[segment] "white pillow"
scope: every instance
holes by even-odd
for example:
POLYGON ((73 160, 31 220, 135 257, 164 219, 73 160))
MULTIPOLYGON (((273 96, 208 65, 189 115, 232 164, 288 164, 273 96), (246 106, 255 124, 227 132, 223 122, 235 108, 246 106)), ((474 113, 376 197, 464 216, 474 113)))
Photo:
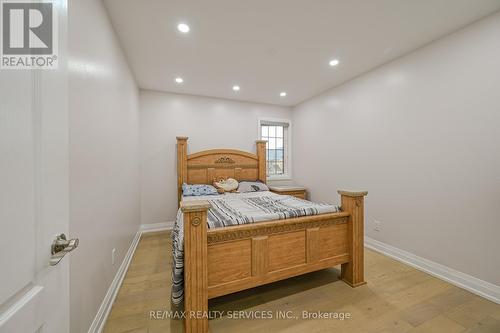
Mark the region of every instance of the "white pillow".
POLYGON ((259 181, 254 182, 250 181, 243 181, 239 183, 238 192, 241 193, 253 192, 264 191, 269 191, 269 189, 266 184, 263 183, 259 181))

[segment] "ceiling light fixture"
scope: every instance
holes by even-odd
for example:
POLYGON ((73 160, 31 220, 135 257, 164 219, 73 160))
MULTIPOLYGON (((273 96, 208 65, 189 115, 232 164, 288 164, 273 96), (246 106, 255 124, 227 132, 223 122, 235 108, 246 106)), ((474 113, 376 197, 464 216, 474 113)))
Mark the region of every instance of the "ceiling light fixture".
POLYGON ((329 64, 329 65, 333 67, 338 65, 339 64, 339 60, 338 59, 334 59, 330 61, 329 64))
POLYGON ((238 85, 234 85, 232 89, 234 90, 232 91, 240 91, 240 87, 238 85))
POLYGON ((179 23, 181 24, 178 24, 177 28, 180 32, 184 33, 188 33, 190 31, 190 27, 188 25, 184 23, 179 23))
POLYGON ((285 92, 281 92, 280 95, 280 97, 286 97, 287 95, 287 93, 285 92))
POLYGON ((175 77, 175 82, 179 84, 183 83, 184 82, 183 78, 179 77, 177 77, 176 79, 175 77))

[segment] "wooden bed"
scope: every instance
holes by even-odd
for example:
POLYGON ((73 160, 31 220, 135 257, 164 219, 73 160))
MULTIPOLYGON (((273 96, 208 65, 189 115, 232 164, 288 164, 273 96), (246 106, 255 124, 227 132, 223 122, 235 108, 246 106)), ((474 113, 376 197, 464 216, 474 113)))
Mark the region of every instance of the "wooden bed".
POLYGON ((365 284, 364 277, 364 197, 368 192, 356 192, 340 191, 342 212, 325 214, 212 229, 207 228, 207 211, 211 205, 206 201, 190 201, 182 202, 182 183, 195 184, 211 184, 215 177, 230 177, 240 180, 259 180, 266 183, 266 141, 256 140, 256 154, 237 150, 225 149, 216 149, 187 154, 187 137, 177 137, 177 148, 178 194, 180 206, 184 216, 184 274, 185 332, 208 332, 208 299, 228 294, 314 271, 341 265, 341 279, 353 287, 365 284))

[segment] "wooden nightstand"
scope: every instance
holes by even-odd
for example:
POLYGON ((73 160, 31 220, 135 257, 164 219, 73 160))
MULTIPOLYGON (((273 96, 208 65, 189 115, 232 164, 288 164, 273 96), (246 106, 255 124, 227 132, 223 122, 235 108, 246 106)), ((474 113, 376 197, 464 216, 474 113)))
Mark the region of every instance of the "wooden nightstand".
POLYGON ((300 186, 283 186, 279 185, 281 186, 269 186, 270 191, 277 194, 284 195, 289 195, 297 197, 297 198, 306 199, 306 197, 307 193, 305 188, 300 186))

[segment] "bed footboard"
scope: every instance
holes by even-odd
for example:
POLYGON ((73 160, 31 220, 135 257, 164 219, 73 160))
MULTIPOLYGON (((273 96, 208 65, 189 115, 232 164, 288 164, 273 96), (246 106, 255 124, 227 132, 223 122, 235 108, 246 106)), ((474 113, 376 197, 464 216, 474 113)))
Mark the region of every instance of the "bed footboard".
POLYGON ((185 300, 185 332, 208 333, 208 299, 333 266, 341 265, 341 279, 353 287, 365 284, 364 275, 364 197, 368 192, 358 192, 338 191, 341 196, 342 212, 227 227, 207 230, 207 211, 210 206, 206 201, 182 202, 181 207, 184 217, 184 266, 185 300))

